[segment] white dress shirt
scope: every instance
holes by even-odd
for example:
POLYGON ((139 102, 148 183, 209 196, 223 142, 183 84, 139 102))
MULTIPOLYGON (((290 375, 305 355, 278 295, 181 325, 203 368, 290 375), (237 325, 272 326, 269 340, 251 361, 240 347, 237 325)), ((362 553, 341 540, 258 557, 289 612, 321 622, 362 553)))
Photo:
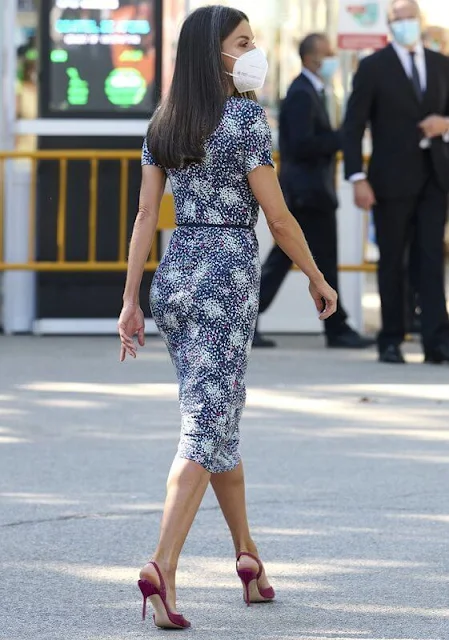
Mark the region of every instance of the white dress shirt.
MULTIPOLYGON (((422 92, 424 93, 427 87, 427 75, 425 59, 424 48, 422 43, 418 43, 414 48, 415 58, 415 64, 417 68, 422 92)), ((407 76, 412 80, 412 64, 410 52, 409 50, 393 41, 392 45, 402 65, 407 76)))
MULTIPOLYGON (((415 64, 418 72, 421 88, 423 92, 427 89, 427 75, 424 46, 421 42, 414 47, 415 55, 415 64)), ((407 76, 412 80, 412 62, 409 50, 394 41, 391 43, 402 65, 407 76)), ((366 178, 366 173, 360 172, 352 175, 349 179, 350 182, 355 182, 366 178)), ((430 148, 430 142, 427 138, 421 141, 421 148, 430 148)), ((445 142, 449 142, 449 131, 442 137, 445 142)))
POLYGON ((317 75, 313 73, 308 69, 303 67, 302 72, 308 79, 312 84, 317 93, 322 93, 325 88, 325 86, 323 82, 317 75))

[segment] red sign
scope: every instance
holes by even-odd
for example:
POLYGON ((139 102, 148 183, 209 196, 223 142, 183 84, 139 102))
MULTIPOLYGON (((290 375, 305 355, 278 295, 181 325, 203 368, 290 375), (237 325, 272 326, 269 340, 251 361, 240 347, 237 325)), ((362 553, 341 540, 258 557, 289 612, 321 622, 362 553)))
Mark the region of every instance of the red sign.
POLYGON ((360 0, 354 4, 354 0, 340 0, 339 7, 338 36, 338 47, 341 49, 358 50, 369 49, 378 49, 384 47, 388 41, 387 8, 387 0, 360 0))
POLYGON ((379 49, 385 47, 388 43, 388 39, 387 35, 377 34, 338 34, 338 48, 341 49, 355 50, 372 49, 379 49))

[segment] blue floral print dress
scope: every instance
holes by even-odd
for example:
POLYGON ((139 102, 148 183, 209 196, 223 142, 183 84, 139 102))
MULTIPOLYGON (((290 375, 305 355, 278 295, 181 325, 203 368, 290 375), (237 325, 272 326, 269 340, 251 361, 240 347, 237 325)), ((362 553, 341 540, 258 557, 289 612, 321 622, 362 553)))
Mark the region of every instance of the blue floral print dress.
MULTIPOLYGON (((212 473, 227 472, 236 467, 240 460, 239 447, 239 424, 246 397, 244 380, 258 312, 260 276, 260 265, 258 243, 254 229, 258 216, 259 206, 249 186, 247 175, 258 166, 273 165, 271 153, 271 133, 263 108, 253 101, 232 96, 226 102, 220 124, 205 144, 205 160, 179 169, 165 169, 174 195, 177 227, 153 279, 150 294, 150 305, 153 317, 167 346, 178 376, 181 419, 181 435, 177 455, 196 462, 212 473)), ((142 164, 159 166, 150 153, 145 140, 142 155, 142 164)))

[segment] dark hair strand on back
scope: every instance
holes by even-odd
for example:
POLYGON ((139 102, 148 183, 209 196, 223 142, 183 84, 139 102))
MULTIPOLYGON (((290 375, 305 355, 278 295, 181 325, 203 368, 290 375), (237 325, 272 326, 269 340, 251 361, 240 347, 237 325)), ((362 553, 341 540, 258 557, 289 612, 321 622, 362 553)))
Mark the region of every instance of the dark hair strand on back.
POLYGON ((247 16, 242 11, 219 5, 198 8, 186 18, 180 33, 174 73, 170 91, 153 116, 148 127, 147 138, 148 148, 158 163, 167 168, 178 168, 190 163, 202 161, 205 155, 204 143, 217 127, 220 121, 229 91, 229 83, 222 58, 221 47, 222 43, 247 16))

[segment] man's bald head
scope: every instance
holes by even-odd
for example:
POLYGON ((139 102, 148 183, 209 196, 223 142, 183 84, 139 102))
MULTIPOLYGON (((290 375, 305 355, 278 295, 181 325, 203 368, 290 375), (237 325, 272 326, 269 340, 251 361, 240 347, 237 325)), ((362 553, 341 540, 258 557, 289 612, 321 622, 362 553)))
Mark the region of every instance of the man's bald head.
POLYGON ((392 0, 389 7, 388 13, 389 23, 396 20, 413 19, 421 19, 421 12, 419 4, 416 0, 392 0))
POLYGON ((414 50, 415 47, 422 37, 422 24, 420 8, 416 0, 393 0, 390 5, 389 10, 389 26, 394 39, 397 44, 404 47, 410 51, 414 50))

